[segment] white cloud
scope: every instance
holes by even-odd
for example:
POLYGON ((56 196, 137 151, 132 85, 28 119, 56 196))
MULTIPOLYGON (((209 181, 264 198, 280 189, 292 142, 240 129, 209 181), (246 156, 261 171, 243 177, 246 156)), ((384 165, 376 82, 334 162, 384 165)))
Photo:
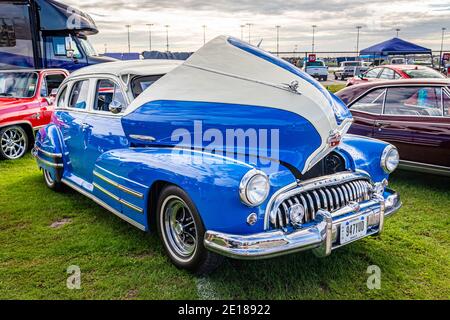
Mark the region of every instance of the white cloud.
MULTIPOLYGON (((273 0, 269 1, 231 0, 202 1, 198 0, 157 0, 151 1, 137 0, 133 1, 117 0, 104 1, 78 0, 61 0, 90 14, 96 22, 100 33, 90 38, 98 51, 102 51, 106 42, 109 51, 127 51, 127 38, 125 24, 131 24, 131 39, 133 52, 148 49, 148 30, 145 23, 154 23, 153 32, 153 49, 165 51, 166 37, 164 25, 170 25, 169 32, 170 49, 174 51, 194 51, 203 44, 203 32, 202 25, 207 25, 207 40, 221 34, 241 36, 240 24, 252 23, 252 42, 256 43, 263 38, 262 47, 268 50, 276 50, 276 34, 275 25, 281 25, 280 36, 280 51, 292 51, 296 45, 299 51, 309 50, 311 46, 311 24, 319 25, 316 31, 316 51, 351 51, 356 49, 356 25, 362 25, 360 40, 360 49, 395 36, 394 28, 400 28, 400 38, 439 50, 440 44, 441 27, 450 28, 450 5, 434 0, 413 1, 409 0, 371 0, 331 0, 327 1, 313 0, 273 0)), ((450 50, 450 29, 446 40, 446 47, 450 50)), ((246 26, 243 39, 248 39, 248 30, 246 26)))

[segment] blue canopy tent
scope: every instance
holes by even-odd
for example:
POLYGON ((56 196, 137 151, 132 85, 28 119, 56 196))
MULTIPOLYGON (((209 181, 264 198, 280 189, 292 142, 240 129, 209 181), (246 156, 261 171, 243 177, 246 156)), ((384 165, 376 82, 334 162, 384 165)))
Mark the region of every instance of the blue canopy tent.
POLYGON ((360 56, 368 56, 373 57, 373 59, 379 58, 381 56, 385 57, 391 55, 401 55, 405 56, 407 55, 426 54, 432 56, 432 50, 395 37, 391 39, 374 45, 370 47, 364 49, 360 51, 360 56))

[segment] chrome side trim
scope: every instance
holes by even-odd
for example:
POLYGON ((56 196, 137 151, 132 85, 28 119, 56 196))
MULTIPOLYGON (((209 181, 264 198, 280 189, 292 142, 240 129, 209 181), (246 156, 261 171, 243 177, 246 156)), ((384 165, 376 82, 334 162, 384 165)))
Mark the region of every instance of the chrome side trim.
POLYGON ((130 203, 105 189, 96 183, 94 181, 93 186, 96 188, 100 191, 104 193, 113 199, 119 202, 136 211, 140 213, 143 213, 143 209, 135 205, 130 203))
POLYGON ((46 165, 56 168, 62 168, 63 166, 63 164, 61 163, 54 163, 46 160, 42 158, 38 155, 37 154, 33 154, 36 159, 41 162, 45 164, 46 165))
POLYGON ((112 213, 127 222, 143 231, 147 230, 146 229, 145 226, 135 221, 111 207, 107 204, 93 195, 82 189, 71 182, 63 178, 62 182, 78 192, 89 198, 112 213))
POLYGON ((62 158, 62 154, 60 153, 53 153, 46 151, 39 147, 40 146, 35 145, 34 148, 38 151, 45 155, 46 156, 53 158, 62 158))
POLYGON ((144 135, 130 134, 130 138, 138 140, 140 140, 148 142, 153 142, 157 139, 155 137, 151 136, 144 135))
POLYGON ((399 166, 398 168, 400 169, 413 171, 425 173, 429 173, 441 175, 446 176, 450 176, 450 167, 441 166, 422 163, 411 161, 404 160, 400 160, 399 166))
POLYGON ((140 183, 127 178, 116 174, 96 164, 95 167, 111 175, 120 179, 122 179, 130 182, 140 186, 147 189, 149 187, 140 183))
POLYGON ((122 185, 106 177, 95 171, 93 172, 94 176, 95 176, 109 184, 127 193, 139 198, 144 198, 144 195, 141 193, 129 188, 122 185))

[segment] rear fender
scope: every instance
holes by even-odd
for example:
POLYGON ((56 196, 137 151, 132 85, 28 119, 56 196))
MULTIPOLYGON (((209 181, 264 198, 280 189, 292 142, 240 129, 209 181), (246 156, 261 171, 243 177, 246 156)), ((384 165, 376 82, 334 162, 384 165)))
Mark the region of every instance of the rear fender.
POLYGON ((60 181, 64 165, 63 157, 64 151, 61 134, 57 126, 53 124, 50 124, 38 130, 36 135, 34 149, 33 147, 32 153, 36 160, 39 167, 47 170, 51 173, 52 177, 58 181, 60 181))

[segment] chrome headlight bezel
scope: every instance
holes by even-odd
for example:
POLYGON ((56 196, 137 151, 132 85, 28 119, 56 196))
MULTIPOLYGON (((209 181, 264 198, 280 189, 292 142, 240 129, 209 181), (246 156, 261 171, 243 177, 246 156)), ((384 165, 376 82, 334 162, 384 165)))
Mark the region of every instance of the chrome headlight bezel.
POLYGON ((383 169, 385 173, 391 173, 397 169, 399 162, 399 155, 398 151, 396 147, 392 145, 387 145, 383 151, 381 158, 380 164, 383 169), (394 161, 395 164, 394 167, 390 163, 390 161, 394 161))
MULTIPOLYGON (((250 207, 255 207, 261 205, 267 198, 269 194, 270 190, 270 185, 268 176, 262 171, 255 169, 250 169, 243 177, 239 185, 239 193, 241 201, 246 205, 250 207), (251 199, 254 198, 250 193, 253 192, 249 188, 256 179, 263 179, 263 183, 265 184, 265 189, 264 189, 261 197, 257 200, 251 199)), ((261 182, 261 180, 258 181, 261 182)))

